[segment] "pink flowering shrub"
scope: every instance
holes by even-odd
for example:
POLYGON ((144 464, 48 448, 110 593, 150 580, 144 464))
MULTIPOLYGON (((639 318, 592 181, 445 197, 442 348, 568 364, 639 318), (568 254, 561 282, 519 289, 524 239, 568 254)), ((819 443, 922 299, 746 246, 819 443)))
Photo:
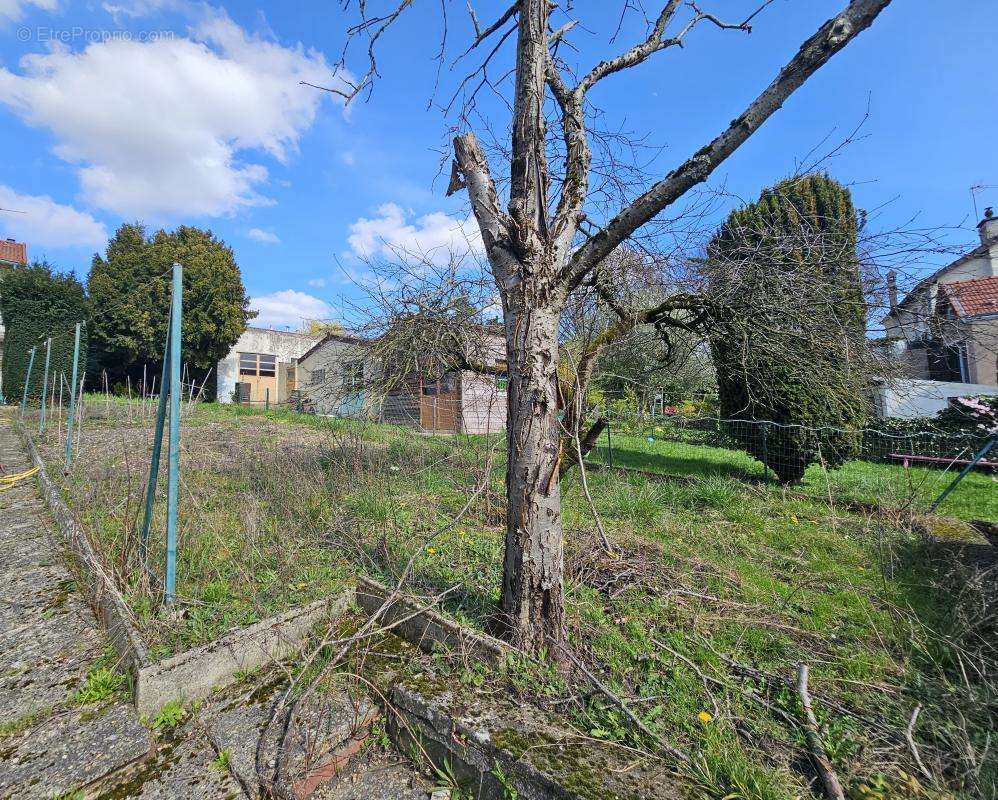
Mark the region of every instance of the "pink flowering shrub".
POLYGON ((955 425, 966 430, 984 435, 993 435, 998 434, 998 396, 979 396, 977 397, 961 397, 952 399, 949 407, 939 414, 939 421, 945 424, 955 425))

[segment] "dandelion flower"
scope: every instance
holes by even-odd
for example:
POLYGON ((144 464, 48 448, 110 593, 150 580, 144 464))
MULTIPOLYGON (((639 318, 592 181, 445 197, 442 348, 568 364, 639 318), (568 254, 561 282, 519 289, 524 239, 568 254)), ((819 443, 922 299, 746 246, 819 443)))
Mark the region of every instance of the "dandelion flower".
POLYGON ((431 555, 436 553, 437 552, 436 548, 435 548, 431 546, 426 548, 426 552, 431 555))
POLYGON ((705 710, 702 710, 697 716, 700 721, 705 724, 709 723, 713 718, 712 714, 705 710))
POLYGON ((790 520, 793 525, 795 525, 799 524, 799 522, 798 518, 795 514, 791 514, 790 516, 790 520))

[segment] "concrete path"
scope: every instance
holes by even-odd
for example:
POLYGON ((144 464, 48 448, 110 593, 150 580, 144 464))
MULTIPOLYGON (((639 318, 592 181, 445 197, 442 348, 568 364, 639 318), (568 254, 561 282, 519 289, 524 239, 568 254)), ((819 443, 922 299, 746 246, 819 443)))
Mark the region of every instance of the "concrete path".
MULTIPOLYGON (((77 594, 33 477, 0 491, 0 798, 87 798, 110 794, 115 797, 212 798, 239 796, 238 788, 228 775, 209 767, 214 754, 207 743, 161 747, 141 722, 122 689, 103 702, 83 703, 77 694, 94 667, 114 668, 114 657, 89 608, 77 594)), ((4 476, 22 472, 32 466, 8 418, 0 418, 0 464, 4 476)))
MULTIPOLYGON (((258 793, 241 771, 244 751, 253 752, 260 734, 250 725, 246 732, 226 717, 219 726, 220 712, 252 718, 259 708, 245 700, 234 709, 224 693, 211 699, 172 736, 157 737, 141 722, 123 687, 102 702, 83 703, 77 693, 95 668, 114 669, 114 655, 92 613, 78 592, 33 476, 0 491, 0 800, 125 800, 186 800, 245 799, 258 793)), ((423 800, 431 795, 433 784, 403 760, 377 749, 350 756, 327 785, 315 787, 314 800, 423 800)), ((26 471, 32 466, 9 417, 0 416, 0 477, 26 471)))

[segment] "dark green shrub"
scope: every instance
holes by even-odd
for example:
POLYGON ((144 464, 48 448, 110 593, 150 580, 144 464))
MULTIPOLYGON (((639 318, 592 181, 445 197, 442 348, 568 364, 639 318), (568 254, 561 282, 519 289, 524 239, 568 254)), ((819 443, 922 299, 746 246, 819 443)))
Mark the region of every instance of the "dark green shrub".
MULTIPOLYGON (((3 392, 9 402, 19 402, 22 398, 31 347, 37 347, 28 393, 29 399, 38 400, 41 396, 44 380, 45 343, 48 338, 52 339, 49 363, 50 385, 54 385, 57 396, 60 377, 65 376, 67 397, 71 375, 75 323, 88 320, 88 307, 83 286, 73 273, 59 274, 47 263, 37 262, 30 266, 13 268, 6 273, 0 291, 0 310, 6 330, 3 348, 3 392)), ((87 326, 83 326, 81 338, 80 377, 86 368, 87 326)))
POLYGON ((774 470, 783 483, 799 482, 809 464, 819 460, 833 467, 859 453, 862 435, 837 429, 862 427, 868 413, 866 396, 868 350, 865 341, 866 305, 856 249, 858 222, 848 189, 824 175, 809 175, 780 183, 762 193, 758 201, 733 212, 708 246, 707 269, 711 310, 709 337, 717 375, 722 418, 773 422, 769 425, 732 425, 729 432, 743 447, 774 470))

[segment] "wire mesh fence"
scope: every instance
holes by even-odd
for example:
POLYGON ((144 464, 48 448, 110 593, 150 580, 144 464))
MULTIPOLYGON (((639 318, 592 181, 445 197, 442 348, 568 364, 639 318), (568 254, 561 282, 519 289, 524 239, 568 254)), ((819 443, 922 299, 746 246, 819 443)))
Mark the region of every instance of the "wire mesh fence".
POLYGON ((604 409, 609 425, 590 456, 595 463, 687 480, 723 476, 753 481, 778 483, 834 499, 894 507, 905 506, 922 511, 930 510, 961 474, 968 485, 955 487, 954 503, 964 515, 986 519, 994 515, 998 461, 998 432, 984 426, 974 430, 930 429, 922 419, 889 431, 872 427, 852 429, 777 423, 773 421, 680 415, 651 416, 625 413, 604 409))

